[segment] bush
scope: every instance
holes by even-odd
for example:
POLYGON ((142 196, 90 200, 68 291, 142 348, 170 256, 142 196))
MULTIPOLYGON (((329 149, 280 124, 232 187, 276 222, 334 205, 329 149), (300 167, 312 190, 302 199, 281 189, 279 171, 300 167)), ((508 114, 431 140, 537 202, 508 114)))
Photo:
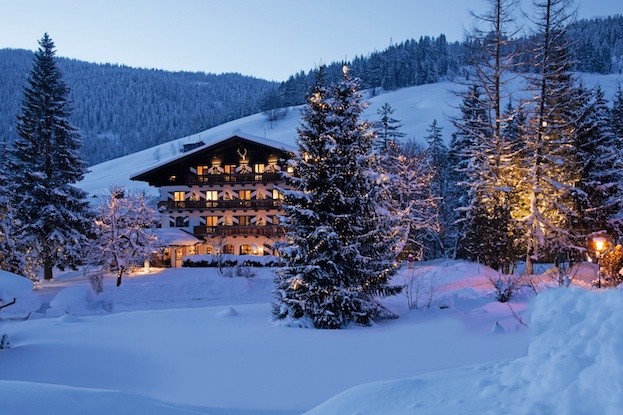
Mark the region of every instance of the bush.
POLYGON ((623 267, 623 247, 620 245, 616 245, 614 249, 604 253, 599 262, 600 270, 603 277, 603 285, 608 286, 616 286, 623 282, 623 277, 619 272, 623 267))
POLYGON ((255 267, 275 267, 283 265, 280 257, 272 256, 237 255, 225 254, 223 255, 196 255, 185 258, 182 265, 184 267, 213 267, 230 268, 238 266, 255 267))
POLYGON ((495 296, 496 300, 502 303, 505 303, 511 300, 515 292, 523 285, 521 277, 513 275, 499 275, 496 277, 490 276, 489 279, 495 291, 495 296))
POLYGON ((236 265, 236 266, 224 269, 223 272, 223 276, 230 278, 237 277, 249 278, 254 278, 256 275, 252 268, 248 266, 244 265, 236 265))
POLYGON ((3 334, 0 338, 0 350, 10 348, 10 343, 9 343, 7 334, 3 334))

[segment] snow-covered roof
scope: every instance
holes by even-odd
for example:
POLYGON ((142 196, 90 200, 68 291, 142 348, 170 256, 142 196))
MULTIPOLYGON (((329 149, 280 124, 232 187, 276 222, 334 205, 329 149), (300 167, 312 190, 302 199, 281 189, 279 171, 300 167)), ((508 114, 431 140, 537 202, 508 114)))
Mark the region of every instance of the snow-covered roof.
POLYGON ((191 246, 196 245, 202 242, 202 241, 191 234, 181 229, 175 228, 156 228, 154 231, 161 241, 169 246, 191 246))
POLYGON ((215 136, 206 140, 205 144, 195 148, 189 151, 170 158, 141 171, 132 174, 130 178, 133 180, 137 177, 144 174, 198 153, 216 145, 231 139, 239 138, 258 144, 284 151, 291 152, 297 151, 295 147, 285 143, 254 135, 243 132, 239 130, 235 130, 233 133, 225 135, 215 136))

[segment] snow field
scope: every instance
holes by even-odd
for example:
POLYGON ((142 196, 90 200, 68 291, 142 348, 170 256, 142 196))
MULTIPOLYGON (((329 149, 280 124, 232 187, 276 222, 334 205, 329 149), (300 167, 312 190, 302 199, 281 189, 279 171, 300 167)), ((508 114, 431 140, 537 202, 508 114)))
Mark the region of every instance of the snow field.
POLYGON ((573 288, 552 290, 538 296, 533 307, 531 323, 532 338, 527 356, 503 362, 464 367, 427 374, 419 377, 358 386, 335 397, 310 411, 305 415, 355 414, 359 415, 376 414, 449 414, 465 413, 472 414, 570 414, 620 414, 623 403, 623 327, 619 319, 623 308, 623 290, 593 292, 573 288))

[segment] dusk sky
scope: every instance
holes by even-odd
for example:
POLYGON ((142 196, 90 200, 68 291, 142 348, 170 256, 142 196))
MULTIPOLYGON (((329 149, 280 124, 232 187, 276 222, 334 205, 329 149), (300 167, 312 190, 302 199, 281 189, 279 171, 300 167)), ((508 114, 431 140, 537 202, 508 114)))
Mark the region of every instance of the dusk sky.
MULTIPOLYGON (((86 61, 116 63, 136 67, 209 72, 213 73, 236 72, 261 78, 280 81, 301 70, 307 71, 321 63, 349 59, 388 47, 392 43, 427 35, 436 36, 443 32, 449 40, 460 40, 471 23, 469 10, 481 11, 485 3, 479 0, 267 0, 58 0, 52 1, 30 0, 0 0, 0 48, 37 49, 37 40, 47 31, 55 42, 59 55, 86 61)), ((623 13, 623 0, 576 0, 580 19, 623 13)))

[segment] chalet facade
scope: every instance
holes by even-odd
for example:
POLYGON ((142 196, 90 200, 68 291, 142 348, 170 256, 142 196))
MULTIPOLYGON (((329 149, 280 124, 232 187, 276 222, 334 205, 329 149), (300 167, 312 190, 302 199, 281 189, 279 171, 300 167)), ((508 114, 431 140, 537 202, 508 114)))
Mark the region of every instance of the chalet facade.
POLYGON ((185 232, 197 239, 200 243, 173 247, 169 253, 172 266, 180 266, 184 256, 195 254, 211 254, 220 253, 250 255, 275 255, 275 242, 286 236, 284 230, 279 224, 278 216, 281 212, 282 196, 278 190, 284 184, 281 177, 292 149, 281 143, 242 133, 236 133, 221 139, 214 140, 132 176, 131 180, 144 181, 160 189, 159 209, 162 215, 162 228, 170 228, 185 232))

